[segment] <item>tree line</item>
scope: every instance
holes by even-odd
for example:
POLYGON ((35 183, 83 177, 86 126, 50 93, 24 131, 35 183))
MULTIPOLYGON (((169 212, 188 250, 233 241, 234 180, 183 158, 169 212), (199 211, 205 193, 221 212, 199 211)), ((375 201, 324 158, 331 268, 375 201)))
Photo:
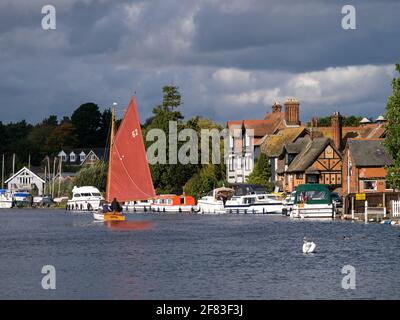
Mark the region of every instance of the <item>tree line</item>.
POLYGON ((11 171, 13 153, 16 155, 16 169, 28 164, 29 159, 32 166, 40 166, 42 161, 47 155, 52 156, 56 155, 62 149, 105 147, 111 120, 111 112, 109 108, 102 112, 97 104, 90 102, 81 105, 74 111, 70 117, 65 116, 61 119, 54 115, 51 115, 35 125, 29 124, 25 120, 3 124, 0 120, 0 155, 6 154, 6 171, 8 175, 11 171))

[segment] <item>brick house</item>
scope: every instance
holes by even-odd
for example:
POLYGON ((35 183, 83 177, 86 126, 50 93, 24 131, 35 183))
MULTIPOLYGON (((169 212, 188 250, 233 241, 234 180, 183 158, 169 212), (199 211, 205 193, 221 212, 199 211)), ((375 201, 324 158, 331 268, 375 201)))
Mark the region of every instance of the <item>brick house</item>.
POLYGON ((386 181, 387 172, 386 167, 392 164, 392 159, 384 147, 383 143, 384 139, 352 139, 348 140, 344 151, 342 172, 343 180, 343 194, 356 193, 384 192, 387 190, 386 181))
POLYGON ((330 185, 332 189, 340 187, 342 183, 342 157, 341 153, 336 147, 332 140, 327 138, 316 138, 304 137, 295 142, 285 145, 285 167, 278 171, 278 178, 282 190, 288 192, 293 192, 298 185, 306 183, 318 183, 330 185))
POLYGON ((288 99, 285 103, 285 112, 282 111, 282 107, 279 103, 275 103, 272 107, 272 112, 266 114, 265 118, 260 120, 250 120, 228 121, 227 126, 229 133, 229 152, 227 156, 226 171, 226 176, 229 183, 244 183, 254 168, 254 164, 260 153, 261 146, 267 137, 276 133, 280 130, 286 128, 296 128, 300 126, 299 113, 299 102, 295 99, 288 99))

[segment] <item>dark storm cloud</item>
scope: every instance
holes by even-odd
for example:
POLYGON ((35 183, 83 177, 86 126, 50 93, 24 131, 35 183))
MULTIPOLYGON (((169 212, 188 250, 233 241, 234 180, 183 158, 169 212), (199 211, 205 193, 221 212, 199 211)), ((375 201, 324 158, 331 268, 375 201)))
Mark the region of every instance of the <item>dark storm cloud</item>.
POLYGON ((94 101, 104 108, 116 101, 123 107, 136 91, 142 120, 151 115, 151 108, 161 100, 161 86, 172 83, 180 86, 184 100, 183 113, 188 116, 199 114, 221 122, 239 117, 260 118, 274 101, 289 96, 298 96, 302 101, 302 115, 305 119, 319 110, 323 116, 336 109, 374 116, 383 110, 393 74, 388 66, 399 60, 400 44, 397 40, 400 24, 397 18, 400 2, 386 0, 352 1, 357 11, 357 30, 344 31, 341 27, 341 6, 349 3, 342 1, 308 1, 218 0, 187 1, 171 0, 139 1, 53 0, 57 13, 57 30, 44 32, 41 28, 41 7, 47 2, 38 0, 4 0, 0 5, 0 92, 1 104, 0 121, 20 120, 39 121, 50 114, 69 115, 81 102, 94 101))
POLYGON ((198 28, 195 45, 197 50, 206 54, 205 64, 226 65, 234 65, 241 68, 260 69, 274 69, 294 71, 302 71, 317 70, 332 66, 393 63, 399 57, 400 47, 400 42, 394 40, 398 36, 399 22, 397 14, 400 10, 400 2, 390 1, 383 3, 379 1, 355 1, 357 16, 357 30, 343 30, 341 26, 341 7, 347 2, 337 1, 321 2, 311 1, 267 1, 253 11, 237 12, 224 12, 211 5, 203 7, 196 17, 196 24, 198 28))

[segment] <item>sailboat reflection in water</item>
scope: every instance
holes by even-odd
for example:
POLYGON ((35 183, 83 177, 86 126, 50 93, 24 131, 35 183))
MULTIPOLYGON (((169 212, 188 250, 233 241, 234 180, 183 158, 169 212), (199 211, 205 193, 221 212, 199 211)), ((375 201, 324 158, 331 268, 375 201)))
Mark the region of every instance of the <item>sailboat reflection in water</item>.
MULTIPOLYGON (((135 99, 132 97, 121 124, 115 135, 115 109, 112 110, 112 119, 110 141, 110 153, 107 185, 106 200, 108 204, 113 200, 120 202, 125 202, 142 200, 146 200, 155 197, 155 192, 149 167, 146 156, 145 148, 135 99)), ((94 219, 102 221, 125 221, 125 215, 122 214, 122 210, 115 210, 115 204, 110 212, 102 212, 94 213, 94 219)))

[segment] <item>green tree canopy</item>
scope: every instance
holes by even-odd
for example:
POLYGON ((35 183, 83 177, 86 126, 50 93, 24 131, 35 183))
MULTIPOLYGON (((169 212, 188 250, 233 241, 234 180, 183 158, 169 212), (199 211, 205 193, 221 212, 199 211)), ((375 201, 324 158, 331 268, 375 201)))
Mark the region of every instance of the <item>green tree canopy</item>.
POLYGON ((264 186, 268 191, 272 191, 273 189, 273 185, 270 181, 271 174, 271 170, 268 158, 264 153, 261 153, 256 163, 252 172, 249 176, 247 180, 247 183, 254 184, 256 184, 264 186))
MULTIPOLYGON (((81 105, 78 109, 76 109, 72 115, 71 120, 77 131, 78 137, 78 143, 77 147, 86 147, 86 148, 99 146, 98 133, 99 127, 100 129, 101 115, 98 105, 93 103, 86 103, 81 105)), ((105 140, 102 145, 105 146, 105 140)))
POLYGON ((107 178, 108 170, 108 165, 101 161, 99 161, 92 165, 85 166, 78 172, 75 178, 75 186, 93 186, 97 188, 102 192, 106 191, 107 178))
MULTIPOLYGON (((387 132, 386 130, 385 146, 393 159, 394 165, 388 168, 388 174, 387 178, 391 188, 400 188, 400 77, 392 79, 392 95, 388 99, 386 109, 386 117, 388 121, 386 126, 387 132)), ((396 69, 399 74, 400 72, 400 64, 396 64, 396 69)))
POLYGON ((169 85, 163 87, 163 99, 162 106, 164 110, 168 111, 172 111, 177 108, 181 105, 181 95, 179 91, 179 87, 171 85, 167 86, 169 85))

